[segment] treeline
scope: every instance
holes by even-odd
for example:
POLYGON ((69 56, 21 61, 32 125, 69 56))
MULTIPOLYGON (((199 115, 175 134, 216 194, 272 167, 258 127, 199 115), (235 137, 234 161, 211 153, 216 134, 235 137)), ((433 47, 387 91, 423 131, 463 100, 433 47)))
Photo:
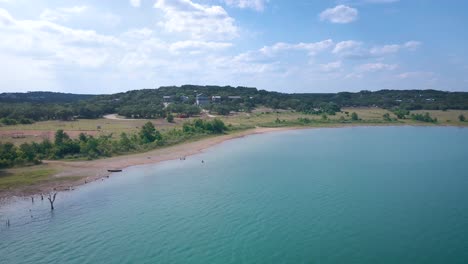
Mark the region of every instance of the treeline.
POLYGON ((153 149, 162 146, 172 145, 194 137, 212 134, 222 134, 228 129, 222 121, 218 119, 214 119, 210 121, 197 119, 192 122, 188 122, 184 124, 182 129, 173 129, 165 133, 158 131, 151 122, 146 123, 139 132, 129 135, 123 132, 116 140, 110 135, 102 135, 97 137, 81 134, 75 139, 70 138, 69 135, 62 130, 57 130, 55 134, 54 141, 45 140, 40 143, 24 143, 17 147, 11 143, 0 143, 0 168, 5 168, 19 165, 38 164, 44 159, 59 159, 70 158, 77 159, 81 158, 94 159, 101 157, 109 157, 115 155, 141 151, 153 149))
POLYGON ((222 100, 202 106, 207 110, 224 116, 232 111, 249 111, 259 106, 264 106, 276 109, 288 109, 311 114, 325 114, 332 115, 343 107, 378 107, 393 110, 407 111, 412 110, 429 110, 468 109, 468 92, 448 92, 432 90, 384 90, 373 92, 369 91, 330 93, 301 93, 291 94, 275 92, 246 87, 184 85, 179 87, 174 86, 130 91, 109 95, 76 95, 41 92, 37 93, 8 93, 0 94, 0 123, 6 125, 18 123, 28 123, 43 120, 71 120, 75 118, 99 118, 106 114, 117 113, 123 116, 134 118, 166 118, 170 114, 174 115, 191 116, 199 114, 201 109, 194 105, 198 94, 203 94, 208 97, 215 96, 220 96, 222 100), (169 108, 162 98, 169 95, 171 98, 169 108), (229 96, 239 96, 239 99, 229 99, 229 96))

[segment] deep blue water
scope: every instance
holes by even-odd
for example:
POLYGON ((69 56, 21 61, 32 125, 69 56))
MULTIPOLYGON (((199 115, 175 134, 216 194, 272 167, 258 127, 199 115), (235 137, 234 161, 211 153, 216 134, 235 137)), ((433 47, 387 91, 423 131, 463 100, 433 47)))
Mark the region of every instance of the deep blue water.
POLYGON ((0 208, 0 263, 360 263, 468 263, 468 129, 448 127, 361 127, 353 128, 301 130, 251 136, 226 142, 183 161, 177 160, 154 165, 129 168, 105 181, 89 184, 71 192, 59 193, 54 213, 49 212, 47 201, 21 201, 0 208), (3 224, 8 217, 11 223, 9 229, 3 224))

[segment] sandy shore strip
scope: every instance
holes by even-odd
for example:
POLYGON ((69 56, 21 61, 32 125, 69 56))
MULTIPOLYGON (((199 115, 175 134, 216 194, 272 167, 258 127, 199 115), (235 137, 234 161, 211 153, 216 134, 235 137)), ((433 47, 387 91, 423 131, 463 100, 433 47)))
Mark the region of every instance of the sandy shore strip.
POLYGON ((0 199, 4 203, 11 198, 35 195, 48 192, 54 189, 58 191, 64 191, 72 189, 77 186, 92 182, 106 177, 110 175, 109 170, 122 170, 131 166, 148 164, 152 164, 164 161, 173 160, 200 153, 204 150, 227 140, 244 137, 249 135, 280 131, 293 130, 307 127, 256 128, 236 133, 206 138, 196 141, 153 150, 148 152, 119 156, 108 158, 89 161, 43 161, 44 164, 59 171, 51 177, 59 178, 74 177, 79 177, 81 180, 73 181, 52 181, 45 183, 13 190, 0 190, 0 199))

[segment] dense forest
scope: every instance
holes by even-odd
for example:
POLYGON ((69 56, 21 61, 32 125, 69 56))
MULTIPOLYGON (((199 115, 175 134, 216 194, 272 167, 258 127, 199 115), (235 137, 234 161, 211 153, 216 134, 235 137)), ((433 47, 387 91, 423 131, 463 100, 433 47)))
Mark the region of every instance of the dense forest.
POLYGON ((209 98, 213 96, 218 96, 219 100, 203 105, 204 109, 220 114, 227 114, 231 111, 249 111, 258 106, 264 106, 276 109, 289 109, 304 113, 321 114, 333 114, 343 107, 380 107, 400 113, 410 110, 431 110, 468 109, 468 92, 448 92, 432 90, 382 90, 374 92, 369 91, 330 93, 301 93, 291 94, 275 92, 246 87, 185 85, 180 87, 175 86, 152 89, 135 90, 122 93, 107 95, 89 95, 67 94, 47 92, 9 93, 0 94, 0 124, 9 125, 20 123, 26 124, 43 120, 71 120, 77 118, 99 118, 106 114, 117 113, 123 116, 135 118, 165 118, 169 115, 193 116, 199 114, 201 109, 195 105, 197 94, 203 94, 209 98), (170 106, 164 104, 164 96, 169 97, 170 106), (230 100, 229 96, 237 96, 230 100))

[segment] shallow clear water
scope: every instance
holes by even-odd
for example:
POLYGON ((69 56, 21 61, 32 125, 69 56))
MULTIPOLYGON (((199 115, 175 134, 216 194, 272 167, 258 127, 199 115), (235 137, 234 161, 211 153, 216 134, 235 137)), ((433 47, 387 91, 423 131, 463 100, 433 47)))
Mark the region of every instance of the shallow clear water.
POLYGON ((468 130, 456 128, 398 127, 362 127, 356 128, 301 130, 251 136, 226 142, 199 155, 188 157, 186 161, 177 160, 149 166, 133 167, 102 182, 97 182, 58 196, 54 213, 49 213, 47 201, 21 201, 0 209, 0 263, 361 263, 468 263, 468 130), (9 217, 12 226, 6 229, 4 222, 9 217))

